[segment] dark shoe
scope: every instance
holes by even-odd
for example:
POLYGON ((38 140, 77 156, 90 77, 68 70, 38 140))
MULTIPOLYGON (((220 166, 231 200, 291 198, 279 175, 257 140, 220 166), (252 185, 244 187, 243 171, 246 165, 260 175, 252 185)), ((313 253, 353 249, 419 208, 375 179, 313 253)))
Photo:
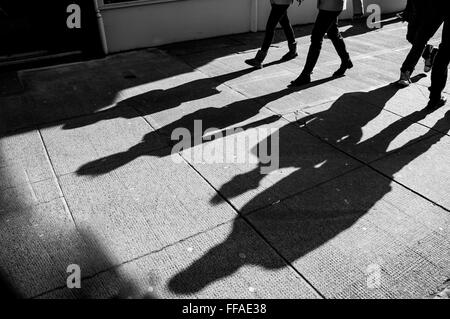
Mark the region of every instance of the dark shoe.
POLYGON ((401 72, 400 79, 395 83, 398 85, 404 88, 408 87, 412 83, 411 78, 411 72, 409 71, 404 71, 406 72, 401 72))
POLYGON ((428 109, 435 110, 443 106, 447 103, 447 99, 443 97, 439 97, 441 98, 431 98, 426 108, 428 109))
POLYGON ((297 57, 298 56, 297 49, 297 42, 292 43, 288 44, 289 50, 289 52, 284 55, 281 59, 283 61, 288 61, 293 59, 297 57))
POLYGON ((290 86, 292 87, 296 87, 306 85, 311 83, 311 75, 307 74, 301 74, 298 78, 291 82, 290 86))
POLYGON ((262 68, 263 66, 262 64, 267 55, 267 51, 265 51, 259 50, 256 55, 255 58, 251 59, 245 60, 245 63, 257 68, 262 68))
POLYGON ((354 65, 353 64, 351 60, 349 60, 347 61, 342 63, 340 67, 333 75, 335 77, 339 77, 344 76, 347 70, 353 68, 354 65))

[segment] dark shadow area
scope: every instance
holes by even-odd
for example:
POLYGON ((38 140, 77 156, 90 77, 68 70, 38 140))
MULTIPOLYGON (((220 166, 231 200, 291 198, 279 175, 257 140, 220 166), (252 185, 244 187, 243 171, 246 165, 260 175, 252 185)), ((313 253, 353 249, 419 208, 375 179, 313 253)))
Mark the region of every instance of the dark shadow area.
POLYGON ((9 281, 7 281, 6 276, 0 270, 0 299, 3 300, 21 299, 22 298, 19 293, 15 291, 15 290, 9 281))
MULTIPOLYGON (((196 80, 189 82, 167 89, 160 89, 147 92, 122 101, 116 104, 116 106, 101 112, 97 112, 95 117, 85 118, 65 124, 63 129, 72 129, 93 124, 102 120, 115 119, 119 114, 126 119, 144 116, 156 113, 178 107, 184 103, 203 99, 222 93, 216 88, 222 84, 250 73, 255 70, 253 67, 214 77, 209 77, 196 80), (138 115, 134 110, 140 111, 138 115)), ((280 63, 282 61, 275 61, 266 65, 266 67, 280 63)))
MULTIPOLYGON (((10 180, 10 176, 5 172, 4 165, 4 161, 2 151, 0 148, 0 223, 6 223, 6 219, 8 216, 9 212, 12 207, 15 207, 21 209, 25 209, 20 203, 16 203, 11 200, 17 197, 13 195, 11 190, 7 193, 9 186, 8 181, 10 180)), ((22 299, 23 297, 20 292, 7 274, 6 267, 9 265, 0 264, 0 300, 22 299)), ((0 252, 0 260, 4 259, 2 252, 8 248, 2 247, 2 249, 0 252)))
MULTIPOLYGON (((179 140, 171 141, 170 137, 175 130, 181 128, 189 133, 190 143, 185 143, 192 147, 202 143, 207 142, 203 136, 203 132, 197 132, 195 125, 196 121, 201 121, 201 125, 204 130, 208 129, 225 130, 257 115, 264 106, 285 96, 301 90, 305 88, 323 84, 335 79, 331 77, 316 81, 300 89, 287 88, 283 90, 254 98, 235 102, 229 105, 219 108, 212 107, 201 109, 185 116, 155 131, 148 133, 143 139, 141 143, 136 145, 125 152, 119 153, 85 164, 77 170, 77 174, 82 175, 98 175, 105 174, 118 168, 132 161, 141 156, 150 156, 163 157, 172 155, 172 150, 168 147, 161 150, 152 150, 152 146, 161 136, 166 137, 168 145, 177 143, 179 140)), ((277 121, 281 117, 274 115, 265 118, 257 122, 245 125, 239 128, 247 130, 277 121)), ((186 150, 190 147, 186 147, 182 150, 186 150)))
MULTIPOLYGON (((171 66, 168 70, 153 70, 151 63, 142 66, 142 59, 132 65, 120 66, 120 59, 115 61, 114 72, 104 70, 111 61, 105 60, 94 67, 90 65, 79 66, 72 71, 63 70, 61 77, 68 86, 60 87, 61 82, 44 74, 38 79, 47 85, 43 89, 27 86, 27 90, 38 90, 39 99, 30 95, 8 97, 0 108, 0 135, 21 128, 53 126, 55 121, 62 121, 66 130, 117 117, 131 118, 141 116, 177 107, 186 102, 203 99, 221 93, 217 89, 218 85, 247 74, 254 69, 247 69, 216 77, 197 80, 167 89, 150 91, 120 102, 111 109, 99 112, 95 120, 82 117, 75 124, 69 119, 94 114, 111 103, 121 90, 193 71, 186 65, 171 66), (100 83, 110 83, 105 90, 96 90, 100 83), (49 104, 41 103, 50 91, 49 104), (71 89, 80 83, 80 78, 85 79, 83 86, 71 89), (93 74, 101 74, 97 80, 89 78, 93 74), (62 100, 61 96, 73 96, 69 101, 62 100)), ((394 152, 386 152, 390 142, 413 123, 423 118, 429 113, 425 110, 415 112, 393 124, 368 141, 360 143, 363 126, 378 116, 386 102, 396 93, 396 88, 390 86, 369 92, 356 92, 347 94, 338 99, 329 110, 313 115, 282 128, 280 132, 280 168, 298 168, 296 172, 256 196, 247 203, 243 211, 249 210, 269 198, 280 189, 297 193, 303 182, 317 175, 327 175, 330 171, 340 167, 343 163, 307 148, 299 148, 303 141, 291 142, 289 133, 300 126, 327 139, 349 153, 382 156, 388 156, 394 152), (355 99, 371 101, 377 105, 355 104, 355 99)), ((269 212, 252 214, 250 219, 274 246, 281 245, 278 249, 289 262, 293 262, 350 227, 391 190, 391 179, 376 178, 367 171, 336 179, 330 187, 326 185, 310 192, 310 196, 293 198, 287 203, 273 206, 269 212)), ((126 151, 84 165, 76 172, 81 175, 97 175, 109 172, 141 156, 170 156, 170 149, 152 150, 153 141, 161 136, 169 136, 177 128, 186 128, 192 135, 191 145, 195 146, 194 120, 201 120, 204 128, 226 129, 258 114, 263 106, 261 102, 269 103, 292 93, 293 89, 287 89, 252 99, 236 102, 222 108, 209 107, 187 115, 145 136, 142 142, 126 151)), ((229 238, 171 280, 169 287, 174 292, 182 294, 198 291, 215 281, 230 275, 246 264, 261 266, 270 269, 278 269, 286 265, 269 259, 262 260, 255 251, 248 248, 245 243, 250 241, 248 227, 237 219, 233 231, 229 238), (245 253, 248 258, 240 259, 237 253, 245 253)), ((207 45, 212 39, 196 41, 198 51, 175 51, 176 46, 166 46, 167 52, 182 56, 205 52, 205 59, 188 62, 190 66, 197 67, 229 54, 260 47, 259 35, 247 34, 220 48, 207 45), (254 39, 245 43, 246 37, 254 39)), ((108 275, 114 284, 112 298, 126 298, 138 294, 137 287, 112 268, 112 259, 96 240, 88 235, 91 245, 86 253, 92 256, 92 263, 104 262, 102 269, 111 269, 108 275)), ((450 127, 448 115, 425 135, 408 143, 411 147, 405 156, 393 158, 388 176, 392 176, 439 141, 441 136, 434 131, 448 132, 450 127)), ((258 168, 248 173, 237 176, 221 188, 220 192, 227 198, 233 198, 251 189, 256 189, 264 177, 258 168)), ((0 283, 0 296, 18 296, 5 277, 0 283)), ((344 32, 344 36, 353 36, 374 30, 359 24, 344 32)), ((248 129, 275 122, 280 118, 275 115, 241 127, 248 129)), ((96 294, 96 288, 88 286, 77 292, 79 298, 90 298, 96 294)), ((309 35, 312 25, 295 29, 297 37, 309 35)), ((332 79, 328 78, 311 84, 320 85, 332 79)), ((212 198, 212 203, 218 203, 222 198, 212 198)), ((11 205, 0 201, 0 208, 11 205)), ((265 66, 278 64, 277 60, 265 66)), ((151 293, 145 298, 155 298, 151 293)), ((39 270, 35 275, 39 280, 39 270)))
MULTIPOLYGON (((390 142, 414 123, 426 117, 431 112, 425 109, 411 114, 395 122, 368 140, 361 142, 362 127, 380 114, 384 106, 399 89, 394 86, 387 86, 367 93, 358 92, 346 94, 336 101, 328 110, 312 115, 281 128, 279 132, 280 148, 280 171, 284 168, 296 168, 296 171, 260 193, 252 199, 242 208, 241 212, 250 211, 261 202, 267 204, 265 209, 246 214, 246 218, 288 262, 292 263, 324 244, 352 226, 392 189, 391 185, 393 176, 410 162, 425 153, 444 136, 436 131, 446 132, 450 131, 450 114, 438 121, 435 126, 425 134, 407 143, 401 156, 391 156, 386 178, 368 168, 358 169, 301 193, 303 184, 321 174, 326 175, 340 167, 344 171, 344 163, 334 158, 318 152, 312 147, 304 147, 309 142, 299 134, 297 144, 291 143, 289 131, 303 125, 311 132, 321 132, 321 138, 326 139, 344 149, 353 149, 353 153, 362 154, 375 151, 384 156, 392 155, 399 150, 387 151, 390 142), (290 189, 292 193, 278 204, 267 203, 268 198, 282 189, 290 189), (360 100, 362 96, 368 103, 355 102, 355 96, 360 100)), ((197 292, 212 283, 232 274, 245 265, 261 266, 267 269, 278 269, 286 266, 272 260, 261 260, 257 252, 244 245, 255 235, 243 226, 242 219, 237 218, 230 236, 222 243, 208 251, 203 257, 171 279, 168 287, 177 294, 188 294, 197 292), (237 249, 248 257, 244 260, 235 253, 237 249)), ((257 188, 264 176, 258 167, 252 171, 235 177, 220 189, 220 194, 229 200, 251 189, 257 188)), ((212 198, 212 203, 218 203, 223 197, 212 198)), ((257 147, 253 151, 257 156, 257 147)))
POLYGON ((85 228, 82 232, 83 239, 86 243, 86 249, 82 255, 88 256, 87 261, 83 261, 80 265, 83 274, 83 269, 89 269, 96 272, 94 279, 92 273, 83 275, 80 289, 74 289, 62 288, 61 296, 80 299, 102 299, 106 298, 111 299, 157 299, 156 292, 150 292, 148 288, 154 286, 156 282, 156 277, 150 272, 146 274, 145 278, 140 278, 138 283, 136 278, 128 278, 127 276, 119 266, 120 262, 116 261, 112 255, 108 252, 108 248, 102 244, 95 234, 85 228))
MULTIPOLYGON (((25 199, 21 200, 25 193, 17 189, 26 186, 22 184, 15 184, 9 170, 5 169, 10 164, 0 150, 0 227, 2 234, 2 247, 0 251, 0 300, 21 299, 43 297, 47 294, 57 298, 79 298, 83 299, 98 298, 116 298, 123 299, 127 298, 146 299, 157 297, 155 293, 143 290, 127 276, 116 266, 120 264, 90 229, 84 229, 82 233, 66 231, 73 225, 64 225, 68 228, 55 231, 54 234, 61 233, 67 246, 60 251, 55 251, 59 246, 54 244, 62 238, 49 238, 45 239, 38 237, 34 223, 43 224, 47 223, 53 227, 58 228, 61 224, 52 220, 51 212, 44 211, 53 203, 36 202, 34 207, 25 199), (65 271, 70 264, 76 264, 80 266, 81 272, 81 289, 73 289, 63 288, 66 284, 66 279, 70 274, 65 271), (51 254, 54 264, 49 264, 45 254, 51 254), (38 216, 34 216, 42 213, 50 215, 40 220, 38 216), (39 291, 47 289, 55 284, 54 290, 48 291, 39 291), (90 278, 96 273, 98 281, 90 278), (42 210, 38 210, 37 206, 43 206, 42 210), (54 278, 61 278, 56 282, 54 278)), ((156 279, 153 274, 149 272, 146 277, 147 288, 154 284, 156 279)), ((61 199, 55 199, 51 202, 56 203, 61 199)))
POLYGON ((23 86, 16 72, 0 72, 0 97, 16 94, 22 93, 23 91, 23 86))

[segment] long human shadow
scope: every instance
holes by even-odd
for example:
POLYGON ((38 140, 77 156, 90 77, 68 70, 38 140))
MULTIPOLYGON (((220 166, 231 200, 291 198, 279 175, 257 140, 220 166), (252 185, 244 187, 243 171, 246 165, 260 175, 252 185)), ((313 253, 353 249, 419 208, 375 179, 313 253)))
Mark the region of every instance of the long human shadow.
MULTIPOLYGON (((362 94, 372 102, 377 101, 377 106, 355 102, 352 94, 346 94, 328 110, 302 120, 298 123, 291 123, 280 129, 280 168, 296 168, 293 173, 260 193, 246 204, 240 211, 250 211, 245 217, 283 257, 287 262, 292 263, 324 244, 353 225, 392 189, 391 185, 394 174, 439 142, 443 135, 436 132, 446 132, 450 130, 450 114, 438 121, 435 126, 425 134, 410 141, 403 147, 408 149, 399 156, 391 156, 388 171, 384 171, 385 178, 368 168, 356 170, 319 186, 302 191, 302 182, 328 172, 335 172, 336 168, 345 169, 344 163, 330 156, 322 155, 302 147, 302 134, 298 134, 299 141, 295 150, 289 140, 293 135, 288 133, 300 125, 307 125, 313 131, 329 128, 327 136, 338 144, 342 137, 349 136, 340 143, 346 143, 346 149, 352 148, 355 153, 376 149, 379 155, 388 156, 399 150, 387 151, 389 144, 400 134, 415 122, 425 118, 430 111, 423 109, 398 120, 367 141, 361 142, 363 126, 378 115, 387 101, 394 95, 397 90, 393 85, 365 93, 354 93, 360 99, 362 94), (264 202, 278 189, 286 189, 291 188, 293 193, 278 204, 267 204, 263 210, 251 210, 259 204, 264 202)), ((168 285, 170 290, 178 294, 189 294, 197 292, 216 281, 231 275, 244 266, 249 265, 274 270, 286 267, 286 263, 280 258, 264 258, 254 246, 255 235, 241 218, 236 218, 231 233, 223 242, 209 250, 205 255, 172 278, 168 285)), ((219 192, 229 199, 257 186, 264 177, 258 167, 252 171, 241 176, 237 176, 221 188, 219 192), (248 179, 253 179, 252 183, 248 183, 248 179), (247 182, 247 188, 241 187, 247 182)), ((212 203, 219 202, 216 197, 212 203)))
MULTIPOLYGON (((114 170, 142 156, 166 157, 172 154, 172 150, 169 146, 178 143, 179 139, 173 141, 169 138, 172 134, 176 130, 181 128, 189 132, 189 141, 184 140, 184 151, 199 144, 199 140, 203 145, 211 141, 204 138, 203 134, 205 130, 215 128, 213 129, 225 131, 227 136, 232 135, 237 130, 226 130, 257 115, 264 106, 285 96, 306 88, 304 87, 299 89, 287 88, 280 91, 249 99, 238 101, 221 108, 212 107, 201 109, 195 112, 189 114, 171 123, 145 135, 141 142, 126 151, 108 156, 83 165, 77 171, 77 175, 102 175, 114 170), (166 138, 167 146, 160 149, 152 149, 152 145, 162 138, 166 138), (202 131, 198 133, 198 123, 201 123, 202 131)), ((246 124, 238 128, 246 130, 277 121, 280 117, 277 115, 272 115, 252 123, 246 124)), ((333 77, 329 77, 314 82, 306 87, 310 87, 323 84, 334 79, 333 77)))
MULTIPOLYGON (((255 71, 255 68, 248 68, 214 77, 208 77, 195 80, 188 82, 166 89, 156 89, 122 100, 112 107, 98 112, 93 116, 66 123, 62 129, 72 129, 89 125, 94 124, 100 121, 112 119, 119 117, 130 119, 140 116, 144 116, 175 108, 185 103, 204 99, 221 93, 218 87, 222 84, 255 71)), ((269 67, 281 63, 281 59, 267 64, 264 67, 269 67)))

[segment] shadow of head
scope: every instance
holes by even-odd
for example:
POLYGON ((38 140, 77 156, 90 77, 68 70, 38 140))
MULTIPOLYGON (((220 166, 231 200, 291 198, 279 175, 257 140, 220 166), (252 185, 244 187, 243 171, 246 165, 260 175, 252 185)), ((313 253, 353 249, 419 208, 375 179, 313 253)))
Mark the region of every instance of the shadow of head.
MULTIPOLYGON (((368 168, 360 168, 304 191, 286 197, 281 201, 260 207, 276 189, 294 188, 303 180, 312 179, 317 172, 313 170, 309 171, 298 170, 253 197, 240 211, 247 215, 245 221, 239 218, 234 221, 233 227, 227 238, 170 280, 169 289, 178 294, 190 294, 198 292, 215 282, 219 285, 227 285, 225 278, 233 275, 242 267, 257 266, 270 270, 274 270, 286 267, 333 240, 336 236, 349 229, 363 216, 370 211, 392 190, 391 186, 393 175, 419 156, 427 152, 430 148, 441 140, 450 129, 450 111, 427 132, 427 133, 409 142, 405 147, 410 147, 402 156, 393 156, 389 158, 390 170, 385 172, 386 177, 368 168), (264 241, 268 242, 283 258, 271 253, 264 241), (263 234, 264 240, 257 234, 263 234), (250 223, 252 227, 248 227, 246 223, 250 223)), ((395 133, 394 137, 416 121, 425 118, 431 111, 424 109, 399 120, 386 129, 395 133)), ((393 138, 391 134, 381 133, 381 144, 386 146, 386 137, 393 138)), ((232 180, 236 183, 242 183, 245 176, 241 175, 232 180)))
POLYGON ((277 152, 272 149, 270 153, 279 155, 277 162, 280 166, 262 174, 264 165, 261 160, 253 170, 235 176, 221 187, 218 193, 211 199, 211 203, 215 205, 223 202, 223 196, 229 199, 234 198, 252 189, 257 189, 264 177, 281 169, 300 169, 305 174, 313 173, 318 174, 326 173, 332 167, 338 165, 334 158, 329 158, 327 154, 315 150, 315 140, 311 140, 311 136, 320 135, 320 139, 324 139, 329 143, 337 143, 342 140, 341 145, 354 150, 362 148, 359 144, 361 140, 363 127, 381 113, 385 105, 398 91, 400 87, 391 84, 368 92, 354 92, 344 94, 324 110, 319 106, 312 109, 306 106, 298 119, 280 128, 275 138, 279 142, 274 144, 274 136, 269 136, 263 140, 259 140, 257 145, 250 151, 255 158, 260 158, 261 145, 274 145, 279 148, 277 152), (305 132, 311 133, 305 135, 305 132))
POLYGON ((193 263, 187 268, 173 277, 168 284, 168 288, 174 293, 188 295, 198 292, 212 283, 233 275, 242 267, 246 265, 260 265, 262 264, 271 269, 278 269, 284 266, 283 262, 271 251, 267 249, 266 244, 260 240, 257 234, 241 219, 236 219, 233 224, 232 234, 222 243, 210 249, 204 256, 193 263))

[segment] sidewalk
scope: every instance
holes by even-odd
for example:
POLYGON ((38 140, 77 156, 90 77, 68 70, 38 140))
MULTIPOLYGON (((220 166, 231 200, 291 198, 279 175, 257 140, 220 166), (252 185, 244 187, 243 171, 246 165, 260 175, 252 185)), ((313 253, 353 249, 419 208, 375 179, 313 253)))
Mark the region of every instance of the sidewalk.
MULTIPOLYGON (((362 27, 344 26, 343 31, 356 67, 343 78, 329 78, 340 63, 329 40, 325 41, 322 55, 310 86, 294 90, 285 88, 300 72, 307 53, 311 26, 295 28, 299 44, 299 59, 284 63, 276 63, 287 50, 280 32, 266 61, 268 65, 260 70, 248 69, 242 61, 254 55, 264 34, 244 34, 119 54, 99 60, 20 72, 25 91, 21 93, 0 98, 0 267, 2 281, 9 283, 20 296, 30 298, 143 298, 426 298, 440 291, 450 276, 450 110, 448 105, 432 113, 423 110, 428 100, 429 77, 416 77, 413 86, 401 90, 389 84, 397 79, 400 65, 410 46, 405 39, 406 25, 393 22, 379 30, 369 32, 362 27), (195 159, 204 149, 200 144, 172 156, 171 133, 178 128, 187 128, 192 134, 194 120, 202 120, 203 129, 245 128, 236 135, 244 139, 256 129, 274 132, 279 135, 279 168, 264 176, 258 163, 233 162, 210 164, 195 159), (67 267, 73 263, 82 267, 82 289, 67 289, 67 267)), ((256 158, 257 142, 239 155, 256 158)), ((211 149, 233 139, 235 135, 209 142, 211 149)))

